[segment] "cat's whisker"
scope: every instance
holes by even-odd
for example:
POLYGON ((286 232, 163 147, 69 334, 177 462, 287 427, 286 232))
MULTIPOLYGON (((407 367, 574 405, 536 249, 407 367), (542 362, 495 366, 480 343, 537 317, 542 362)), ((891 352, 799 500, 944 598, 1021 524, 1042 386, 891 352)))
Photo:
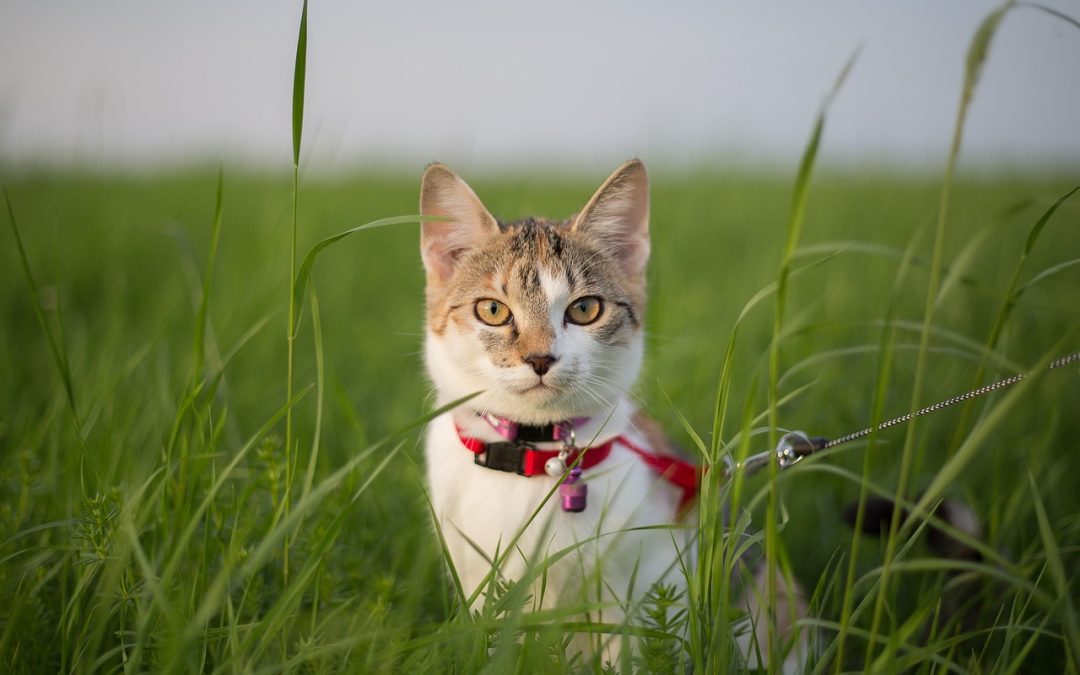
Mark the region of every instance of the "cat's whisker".
POLYGON ((606 393, 619 394, 621 393, 620 389, 609 383, 591 379, 584 382, 586 385, 598 388, 606 393))
POLYGON ((608 384, 614 387, 622 388, 622 384, 619 380, 603 376, 596 373, 590 373, 586 379, 590 381, 601 382, 608 384))
POLYGON ((586 379, 584 383, 600 386, 606 391, 610 392, 617 395, 623 393, 624 388, 619 382, 607 379, 597 376, 593 376, 586 379))
MULTIPOLYGON (((607 398, 602 396, 592 388, 586 386, 579 390, 586 394, 606 408, 613 408, 612 402, 607 398)), ((585 384, 596 384, 602 386, 612 393, 617 394, 619 393, 617 389, 600 383, 594 383, 586 381, 585 384)))

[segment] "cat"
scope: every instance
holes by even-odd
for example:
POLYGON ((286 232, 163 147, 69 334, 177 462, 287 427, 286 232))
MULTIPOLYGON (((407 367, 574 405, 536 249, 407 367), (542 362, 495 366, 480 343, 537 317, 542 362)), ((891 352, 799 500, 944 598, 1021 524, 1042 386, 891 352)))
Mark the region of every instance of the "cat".
MULTIPOLYGON (((692 503, 698 477, 695 468, 679 459, 658 425, 639 411, 629 395, 643 363, 646 272, 650 251, 648 178, 642 161, 634 159, 620 166, 600 187, 577 215, 561 222, 534 218, 511 222, 498 222, 464 181, 442 163, 429 166, 422 178, 420 203, 422 222, 421 252, 426 274, 426 364, 440 407, 476 395, 430 422, 426 436, 427 476, 431 502, 451 560, 466 595, 490 581, 494 560, 503 579, 520 580, 532 573, 536 582, 534 608, 604 604, 592 619, 610 623, 632 621, 635 604, 653 584, 664 583, 684 592, 687 577, 682 566, 693 563, 692 503), (550 566, 539 567, 545 558, 570 552, 550 566), (576 447, 589 447, 579 459, 576 447)), ((608 638, 602 648, 611 661, 621 649, 619 638, 608 638)))

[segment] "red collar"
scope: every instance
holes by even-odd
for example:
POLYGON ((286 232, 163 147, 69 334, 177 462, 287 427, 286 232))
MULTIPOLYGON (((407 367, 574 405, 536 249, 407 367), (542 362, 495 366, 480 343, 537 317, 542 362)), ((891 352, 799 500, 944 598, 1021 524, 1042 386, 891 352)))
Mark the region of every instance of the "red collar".
MULTIPOLYGON (((696 497, 701 474, 701 468, 680 458, 651 452, 635 444, 624 436, 620 435, 600 445, 572 451, 564 462, 569 466, 581 456, 580 469, 586 470, 597 466, 609 456, 615 443, 622 445, 640 458, 660 477, 683 490, 679 512, 684 512, 696 497)), ((527 442, 513 441, 486 443, 476 438, 467 436, 458 428, 458 436, 463 446, 474 454, 474 463, 484 467, 525 476, 547 475, 545 467, 548 460, 558 457, 560 450, 540 450, 527 442)))
MULTIPOLYGON (((559 456, 560 450, 541 450, 524 441, 510 441, 487 443, 473 437, 466 436, 459 427, 458 435, 462 444, 475 455, 474 461, 477 465, 525 476, 546 475, 545 465, 549 460, 559 456)), ((600 445, 571 451, 565 461, 568 466, 581 457, 580 467, 584 470, 594 467, 609 456, 615 439, 600 445)))

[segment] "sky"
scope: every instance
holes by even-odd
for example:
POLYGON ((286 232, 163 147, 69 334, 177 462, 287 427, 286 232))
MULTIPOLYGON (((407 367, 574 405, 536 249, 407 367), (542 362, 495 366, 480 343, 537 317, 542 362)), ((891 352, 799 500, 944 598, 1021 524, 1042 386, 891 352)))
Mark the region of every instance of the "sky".
MULTIPOLYGON (((311 0, 303 167, 326 172, 389 166, 409 170, 438 159, 459 167, 498 170, 544 166, 599 172, 632 155, 675 166, 769 167, 793 165, 805 144, 822 101, 849 57, 861 50, 850 76, 829 110, 822 161, 848 166, 940 167, 946 159, 959 99, 966 51, 978 24, 998 3, 971 0, 711 2, 580 1, 480 2, 311 0)), ((137 169, 210 161, 283 168, 291 165, 291 86, 300 1, 0 0, 0 166, 75 165, 137 169)), ((996 36, 970 112, 962 155, 965 166, 1080 167, 1080 27, 1028 6, 1009 12, 996 36)), ((1080 1, 1047 0, 1047 5, 1080 20, 1080 1)))

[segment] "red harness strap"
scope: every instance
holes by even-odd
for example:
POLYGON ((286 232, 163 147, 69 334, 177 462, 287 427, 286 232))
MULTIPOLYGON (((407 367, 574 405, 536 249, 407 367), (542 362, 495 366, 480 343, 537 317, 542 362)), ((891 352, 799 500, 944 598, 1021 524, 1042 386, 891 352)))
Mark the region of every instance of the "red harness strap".
POLYGON ((667 455, 653 453, 632 443, 624 436, 619 436, 615 440, 636 454, 658 475, 682 490, 682 496, 679 507, 680 512, 688 508, 697 496, 699 479, 701 472, 699 467, 680 458, 667 455))
MULTIPOLYGON (((693 501, 697 495, 700 473, 700 468, 680 458, 651 452, 631 442, 624 436, 618 436, 600 445, 585 449, 580 449, 565 460, 568 465, 576 461, 579 453, 583 453, 580 466, 583 470, 592 468, 604 461, 609 456, 614 443, 619 443, 634 453, 643 461, 660 477, 682 490, 682 495, 679 508, 683 512, 693 501)), ((515 466, 512 470, 523 476, 546 475, 545 466, 547 461, 560 455, 558 450, 543 450, 520 445, 521 459, 520 466, 515 466)), ((461 443, 474 454, 481 455, 489 451, 489 445, 496 446, 465 435, 459 429, 458 433, 461 443)))

